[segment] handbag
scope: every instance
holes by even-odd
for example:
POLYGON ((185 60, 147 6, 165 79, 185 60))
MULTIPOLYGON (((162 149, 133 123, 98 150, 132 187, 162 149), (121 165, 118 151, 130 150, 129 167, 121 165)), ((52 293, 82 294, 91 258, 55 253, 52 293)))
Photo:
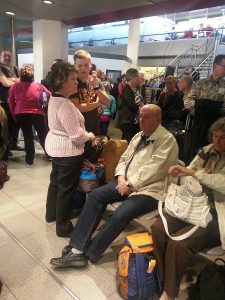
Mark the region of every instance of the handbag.
POLYGON ((50 93, 46 91, 42 85, 41 84, 37 84, 39 85, 39 94, 37 103, 38 107, 42 108, 46 108, 48 106, 48 102, 50 97, 50 93))
POLYGON ((103 151, 104 141, 105 136, 101 136, 99 140, 97 142, 95 146, 92 146, 92 142, 91 141, 87 141, 85 144, 84 155, 85 159, 89 160, 92 164, 93 163, 97 162, 101 155, 103 151))
POLYGON ((83 163, 83 166, 80 173, 79 182, 78 186, 84 193, 88 193, 100 186, 104 173, 104 166, 102 162, 100 161, 94 164, 89 161, 86 158, 83 163))
POLYGON ((200 227, 206 228, 208 224, 212 219, 212 216, 210 212, 210 207, 208 203, 208 199, 207 194, 203 193, 202 188, 200 184, 196 179, 191 176, 187 176, 182 178, 180 186, 171 182, 168 191, 165 196, 165 210, 168 214, 185 222, 195 225, 192 229, 185 233, 179 236, 174 237, 169 234, 168 227, 166 219, 163 214, 162 209, 162 201, 160 201, 158 207, 160 215, 164 225, 165 230, 167 234, 171 239, 176 240, 182 240, 188 237, 196 231, 200 227))

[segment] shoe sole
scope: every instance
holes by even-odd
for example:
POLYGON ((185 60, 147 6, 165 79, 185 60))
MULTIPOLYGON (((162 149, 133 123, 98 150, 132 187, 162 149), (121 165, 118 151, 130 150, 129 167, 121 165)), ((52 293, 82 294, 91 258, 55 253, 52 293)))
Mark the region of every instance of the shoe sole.
POLYGON ((78 262, 74 262, 72 265, 71 262, 68 266, 62 265, 62 266, 57 264, 51 263, 50 264, 54 266, 56 268, 61 269, 76 268, 82 268, 86 266, 88 262, 86 261, 76 261, 78 262))

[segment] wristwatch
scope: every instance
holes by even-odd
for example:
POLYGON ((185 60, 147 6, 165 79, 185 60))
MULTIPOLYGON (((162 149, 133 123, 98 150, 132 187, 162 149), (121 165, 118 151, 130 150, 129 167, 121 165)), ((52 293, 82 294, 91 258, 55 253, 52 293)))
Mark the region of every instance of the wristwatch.
POLYGON ((129 187, 131 191, 135 191, 134 190, 131 184, 127 181, 125 181, 125 184, 129 187))
POLYGON ((97 86, 93 88, 95 92, 96 91, 100 89, 100 88, 99 84, 98 86, 97 86))

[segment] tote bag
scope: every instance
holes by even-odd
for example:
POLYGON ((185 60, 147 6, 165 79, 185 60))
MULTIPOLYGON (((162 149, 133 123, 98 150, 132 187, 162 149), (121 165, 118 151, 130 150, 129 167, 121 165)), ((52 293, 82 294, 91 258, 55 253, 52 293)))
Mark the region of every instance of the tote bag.
POLYGON ((165 196, 165 211, 170 215, 191 224, 195 225, 191 230, 179 236, 174 237, 169 234, 168 227, 166 219, 163 214, 162 209, 163 204, 161 200, 158 207, 160 216, 161 216, 164 226, 166 232, 169 237, 174 240, 182 240, 188 237, 196 231, 200 226, 205 228, 212 219, 210 211, 210 207, 208 203, 208 198, 206 194, 202 192, 202 188, 198 181, 194 178, 190 176, 185 176, 180 186, 176 184, 172 183, 169 187, 168 191, 165 196))

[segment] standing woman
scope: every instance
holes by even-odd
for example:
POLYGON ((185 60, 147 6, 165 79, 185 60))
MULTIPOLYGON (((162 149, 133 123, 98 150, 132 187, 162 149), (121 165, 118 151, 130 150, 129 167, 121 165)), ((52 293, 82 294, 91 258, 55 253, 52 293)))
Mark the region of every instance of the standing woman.
POLYGON ((51 222, 56 220, 56 234, 60 237, 69 237, 73 230, 73 226, 70 220, 72 209, 72 202, 75 186, 78 181, 83 159, 84 145, 86 141, 94 141, 95 137, 93 133, 85 131, 84 122, 84 118, 76 106, 69 100, 69 96, 77 92, 77 75, 73 65, 64 61, 53 65, 48 77, 48 81, 52 94, 49 101, 48 112, 48 116, 49 132, 46 139, 45 145, 47 153, 52 157, 52 169, 48 191, 46 207, 46 221, 51 222))
POLYGON ((25 66, 20 69, 20 82, 17 82, 12 85, 9 91, 9 105, 11 113, 16 122, 18 123, 22 130, 24 138, 25 149, 26 155, 25 160, 27 165, 32 165, 34 158, 35 150, 33 138, 33 126, 37 132, 41 146, 45 152, 44 144, 47 133, 47 129, 45 121, 44 112, 40 104, 40 97, 43 93, 49 94, 49 91, 43 86, 39 84, 34 82, 34 78, 33 69, 31 66, 25 66))

